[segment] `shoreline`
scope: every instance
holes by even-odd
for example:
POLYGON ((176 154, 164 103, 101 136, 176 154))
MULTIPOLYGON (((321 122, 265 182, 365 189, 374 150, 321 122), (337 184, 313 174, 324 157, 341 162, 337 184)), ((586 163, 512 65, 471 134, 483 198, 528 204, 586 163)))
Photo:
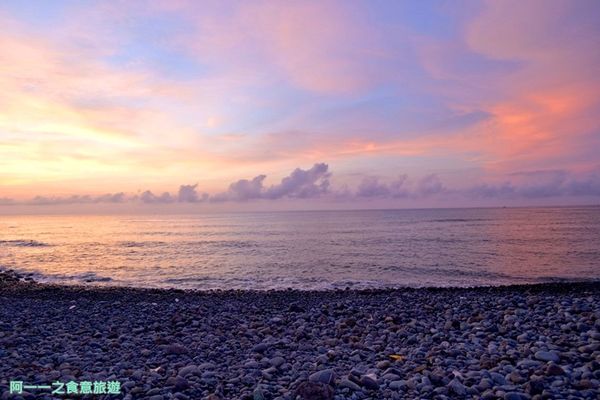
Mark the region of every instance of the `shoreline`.
POLYGON ((40 399, 66 398, 34 390, 19 396, 8 393, 8 381, 18 379, 38 386, 56 381, 117 380, 121 383, 121 394, 76 395, 83 399, 263 399, 360 399, 463 398, 504 399, 597 398, 600 381, 600 281, 461 288, 410 288, 313 291, 279 290, 272 291, 151 289, 119 287, 58 285, 24 281, 12 273, 0 273, 0 387, 1 399, 40 399))
POLYGON ((345 287, 347 288, 313 289, 309 290, 293 288, 261 289, 188 289, 132 286, 103 284, 97 285, 92 282, 85 284, 78 283, 68 284, 52 282, 44 282, 36 281, 31 274, 23 274, 13 270, 9 269, 0 271, 0 296, 6 288, 6 283, 16 283, 21 291, 24 287, 28 291, 60 290, 66 292, 95 292, 100 293, 105 292, 122 293, 171 294, 182 293, 188 295, 221 295, 247 293, 252 294, 263 295, 286 293, 312 294, 345 293, 355 294, 374 293, 412 292, 416 291, 442 292, 479 291, 483 292, 494 291, 511 291, 515 290, 538 291, 555 290, 559 292, 569 291, 575 288, 592 289, 600 289, 600 279, 563 280, 528 283, 522 283, 491 285, 457 286, 421 286, 417 287, 411 286, 361 288, 345 287))

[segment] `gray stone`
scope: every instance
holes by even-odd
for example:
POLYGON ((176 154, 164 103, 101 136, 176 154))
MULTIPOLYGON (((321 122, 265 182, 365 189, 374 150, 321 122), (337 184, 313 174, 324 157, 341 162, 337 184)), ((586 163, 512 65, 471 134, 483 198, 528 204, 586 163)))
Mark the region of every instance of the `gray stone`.
POLYGON ((215 364, 211 362, 205 362, 203 363, 202 363, 197 366, 198 370, 216 369, 214 368, 216 368, 215 364))
POLYGON ((262 388, 260 386, 254 389, 252 397, 253 397, 253 400, 266 400, 266 397, 264 392, 262 388))
POLYGON ((331 369, 327 369, 319 371, 318 371, 314 373, 309 376, 309 381, 314 382, 318 382, 323 383, 329 385, 333 385, 334 382, 336 377, 335 372, 331 369))
POLYGON ((495 383, 502 386, 502 385, 506 385, 506 380, 504 376, 496 372, 492 372, 491 371, 490 376, 495 383))
POLYGON ((371 390, 375 390, 379 389, 379 385, 377 381, 377 377, 375 375, 371 374, 366 374, 361 377, 360 381, 361 385, 367 389, 371 390))
POLYGON ((525 393, 511 392, 507 392, 504 396, 504 400, 526 400, 530 398, 530 397, 524 394, 525 393))
POLYGON ((451 392, 459 396, 463 396, 466 395, 467 391, 465 386, 459 381, 455 378, 447 385, 451 392))
POLYGON ((330 385, 319 382, 304 381, 300 383, 294 391, 294 398, 299 398, 302 400, 330 400, 334 399, 334 390, 330 385))
POLYGON ((190 375, 194 375, 198 373, 198 367, 195 365, 187 365, 179 370, 178 375, 184 377, 184 378, 190 375))
POLYGON ((269 345, 266 343, 259 343, 252 348, 252 351, 258 353, 262 353, 269 349, 269 345))
POLYGON ((401 376, 391 373, 387 373, 382 376, 383 379, 387 381, 393 381, 400 380, 401 378, 401 376))
POLYGON ((546 370, 546 374, 550 376, 555 376, 564 375, 565 373, 565 371, 559 366, 553 363, 551 363, 547 366, 546 370))
POLYGON ((361 387, 355 383, 347 379, 342 379, 339 384, 339 387, 343 388, 347 388, 353 391, 360 391, 361 389, 361 387))
POLYGON ((277 368, 284 364, 285 363, 285 359, 282 357, 278 356, 271 358, 270 363, 271 365, 277 368))
POLYGON ((549 361, 558 362, 560 359, 559 355, 555 352, 551 351, 540 351, 542 350, 535 352, 535 358, 539 360, 549 362, 549 361))
POLYGON ((184 390, 189 387, 189 383, 188 383, 187 379, 184 378, 180 376, 175 376, 177 377, 172 377, 168 379, 166 383, 169 386, 173 386, 175 390, 175 391, 179 391, 184 390))
POLYGON ((407 389, 407 382, 404 380, 398 380, 397 381, 393 381, 387 386, 391 389, 396 390, 403 390, 407 389))
POLYGON ((173 354, 177 355, 186 354, 187 352, 187 348, 181 345, 177 344, 171 344, 166 347, 165 350, 168 354, 173 354))

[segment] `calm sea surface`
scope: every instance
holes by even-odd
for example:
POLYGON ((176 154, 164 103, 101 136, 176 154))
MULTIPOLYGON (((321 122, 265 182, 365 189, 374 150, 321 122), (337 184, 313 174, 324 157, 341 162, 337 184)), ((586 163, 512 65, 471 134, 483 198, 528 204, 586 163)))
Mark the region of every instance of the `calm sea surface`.
POLYGON ((492 285, 567 280, 600 279, 600 208, 538 208, 336 211, 154 216, 0 216, 0 268, 33 273, 34 279, 67 283, 208 289, 223 288, 265 289, 278 288, 322 289, 351 287, 450 286, 492 285))

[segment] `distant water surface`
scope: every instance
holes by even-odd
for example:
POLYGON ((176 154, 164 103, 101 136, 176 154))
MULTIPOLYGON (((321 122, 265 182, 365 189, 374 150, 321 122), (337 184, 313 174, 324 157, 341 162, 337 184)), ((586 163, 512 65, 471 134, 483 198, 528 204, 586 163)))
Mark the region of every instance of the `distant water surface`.
POLYGON ((66 283, 207 289, 265 289, 280 288, 319 289, 340 288, 500 285, 565 280, 600 279, 600 207, 536 208, 335 211, 139 216, 0 216, 0 268, 32 273, 36 280, 66 283))

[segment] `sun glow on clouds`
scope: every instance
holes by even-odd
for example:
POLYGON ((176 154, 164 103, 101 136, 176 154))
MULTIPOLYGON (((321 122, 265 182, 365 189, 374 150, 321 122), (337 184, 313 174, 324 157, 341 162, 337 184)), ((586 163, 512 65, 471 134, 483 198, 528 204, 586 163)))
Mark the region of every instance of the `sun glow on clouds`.
MULTIPOLYGON (((595 176, 600 166, 596 149, 600 147, 600 52, 600 5, 594 1, 552 1, 460 3, 450 5, 433 1, 416 4, 392 2, 185 2, 94 2, 86 7, 59 1, 51 7, 28 7, 17 1, 0 4, 0 142, 0 197, 23 201, 38 195, 74 196, 153 190, 157 193, 172 190, 173 184, 197 182, 203 193, 225 193, 230 182, 267 175, 271 186, 296 168, 326 162, 332 167, 326 191, 339 194, 349 185, 355 193, 398 193, 398 176, 414 176, 415 184, 433 174, 444 182, 445 194, 458 189, 465 195, 479 191, 464 191, 465 178, 486 188, 485 193, 531 193, 516 188, 515 172, 563 170, 578 188, 585 187, 583 176, 595 176)), ((564 184, 561 193, 581 193, 564 184)), ((361 196, 350 196, 360 206, 361 196)), ((398 201, 411 196, 394 196, 398 201)))

